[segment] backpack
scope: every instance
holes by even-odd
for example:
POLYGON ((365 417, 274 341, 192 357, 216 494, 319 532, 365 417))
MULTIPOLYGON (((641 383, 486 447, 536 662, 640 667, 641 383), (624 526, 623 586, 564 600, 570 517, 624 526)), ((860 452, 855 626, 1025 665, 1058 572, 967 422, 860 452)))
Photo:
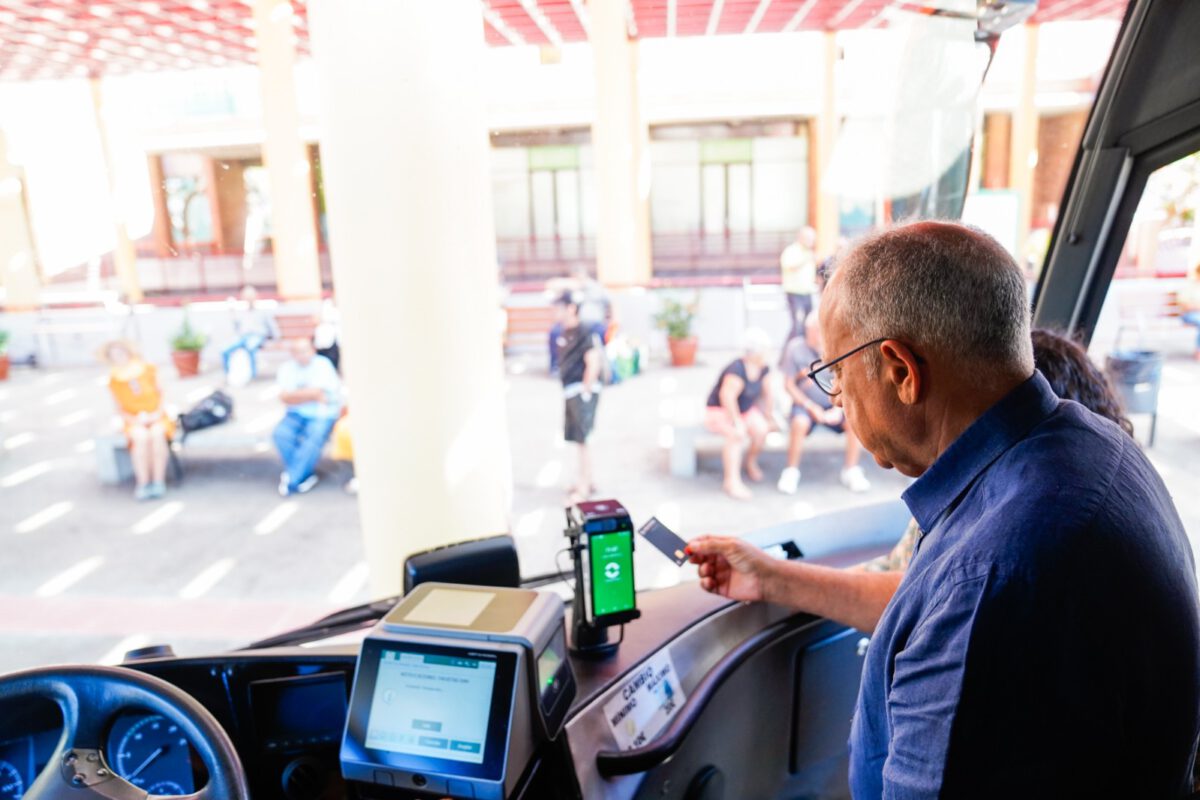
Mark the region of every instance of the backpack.
POLYGON ((217 390, 201 400, 189 410, 179 416, 179 425, 183 433, 183 439, 192 432, 215 426, 227 422, 233 415, 233 399, 223 391, 217 390))

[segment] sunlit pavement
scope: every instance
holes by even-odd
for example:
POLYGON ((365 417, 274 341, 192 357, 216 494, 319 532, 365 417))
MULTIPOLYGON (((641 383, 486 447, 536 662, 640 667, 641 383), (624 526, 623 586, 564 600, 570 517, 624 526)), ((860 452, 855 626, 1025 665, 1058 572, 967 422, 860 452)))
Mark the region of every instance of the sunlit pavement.
MULTIPOLYGON (((272 453, 246 449, 184 454, 185 479, 158 503, 134 503, 130 487, 103 487, 97 482, 91 443, 97 433, 112 430, 112 408, 101 369, 47 372, 16 369, 0 390, 0 670, 61 661, 116 661, 127 648, 166 641, 183 654, 225 649, 310 621, 325 612, 368 599, 356 501, 341 489, 349 473, 326 460, 326 478, 310 495, 284 500, 274 492, 279 469, 272 453)), ((702 353, 700 365, 682 370, 657 365, 602 395, 593 449, 598 492, 622 500, 639 522, 653 513, 686 537, 706 532, 737 533, 830 510, 897 497, 908 481, 863 459, 873 489, 865 495, 852 494, 837 482, 843 449, 840 437, 820 432, 808 440, 799 491, 788 497, 773 488, 784 460, 782 451, 767 452, 761 461, 767 477, 750 502, 737 502, 721 494, 719 454, 706 453, 694 480, 669 476, 666 445, 671 425, 695 423, 704 398, 728 354, 702 353)), ((513 524, 525 576, 547 573, 561 566, 563 503, 575 466, 574 455, 562 441, 560 391, 536 357, 509 361, 508 403, 515 481, 513 524)), ((1179 359, 1166 364, 1156 445, 1148 452, 1170 488, 1194 542, 1200 531, 1200 415, 1200 363, 1179 359)), ((266 430, 280 411, 269 380, 235 391, 237 417, 266 430)), ((637 581, 642 588, 668 584, 691 575, 645 547, 636 554, 637 581)), ((182 381, 160 368, 169 402, 188 407, 221 382, 217 372, 182 381)), ((1145 440, 1149 419, 1135 418, 1139 438, 1145 440)))

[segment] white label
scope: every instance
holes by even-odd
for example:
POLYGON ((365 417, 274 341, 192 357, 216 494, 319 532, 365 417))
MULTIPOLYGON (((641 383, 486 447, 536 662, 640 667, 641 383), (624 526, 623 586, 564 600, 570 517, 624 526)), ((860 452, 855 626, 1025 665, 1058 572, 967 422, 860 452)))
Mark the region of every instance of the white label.
POLYGON ((686 699, 668 651, 663 650, 648 659, 628 678, 618 691, 604 706, 605 717, 620 750, 627 750, 642 746, 655 738, 684 703, 686 699))
POLYGON ((495 593, 436 588, 430 591, 405 617, 406 622, 466 627, 472 625, 479 616, 495 597, 495 593))

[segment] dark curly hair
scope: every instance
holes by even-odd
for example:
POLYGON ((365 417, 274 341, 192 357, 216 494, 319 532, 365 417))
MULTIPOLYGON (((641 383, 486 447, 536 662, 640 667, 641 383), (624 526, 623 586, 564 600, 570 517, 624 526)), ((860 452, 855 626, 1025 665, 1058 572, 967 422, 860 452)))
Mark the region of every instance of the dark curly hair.
POLYGON ((1123 412, 1121 403, 1104 373, 1095 366, 1080 343, 1067 335, 1051 330, 1038 328, 1032 331, 1035 365, 1047 379, 1055 393, 1061 398, 1078 402, 1092 411, 1113 421, 1129 435, 1133 436, 1133 426, 1123 412))

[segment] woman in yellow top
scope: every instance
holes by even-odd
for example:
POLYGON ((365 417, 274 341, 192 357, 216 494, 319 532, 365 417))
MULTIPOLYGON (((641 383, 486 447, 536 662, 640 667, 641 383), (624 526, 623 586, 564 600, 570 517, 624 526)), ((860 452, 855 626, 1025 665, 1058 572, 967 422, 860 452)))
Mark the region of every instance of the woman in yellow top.
POLYGON ((127 438, 136 482, 135 499, 142 500, 161 498, 165 493, 165 477, 169 454, 169 442, 174 433, 174 423, 165 413, 155 367, 142 359, 132 344, 124 341, 112 341, 103 348, 102 357, 110 367, 109 385, 123 422, 123 428, 127 438))

